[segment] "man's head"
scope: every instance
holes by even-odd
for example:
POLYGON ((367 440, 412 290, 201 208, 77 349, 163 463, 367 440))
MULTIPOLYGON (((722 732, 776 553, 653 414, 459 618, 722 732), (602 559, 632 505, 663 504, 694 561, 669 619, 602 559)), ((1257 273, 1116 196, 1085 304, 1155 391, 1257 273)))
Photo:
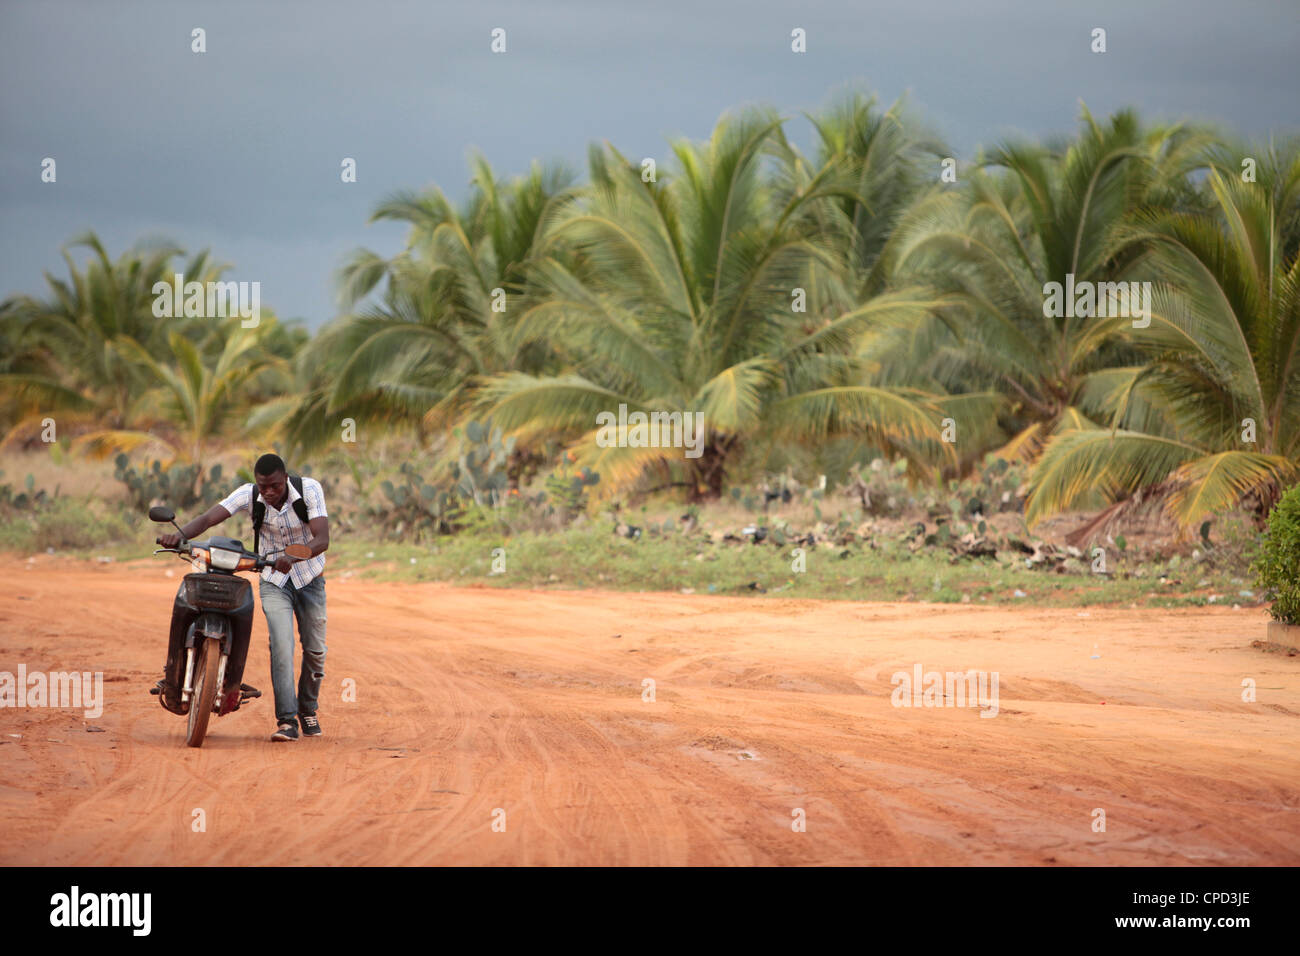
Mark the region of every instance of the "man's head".
POLYGON ((278 509, 282 507, 287 494, 287 478, 285 464, 278 455, 268 453, 258 459, 254 468, 254 475, 259 495, 270 506, 278 509))

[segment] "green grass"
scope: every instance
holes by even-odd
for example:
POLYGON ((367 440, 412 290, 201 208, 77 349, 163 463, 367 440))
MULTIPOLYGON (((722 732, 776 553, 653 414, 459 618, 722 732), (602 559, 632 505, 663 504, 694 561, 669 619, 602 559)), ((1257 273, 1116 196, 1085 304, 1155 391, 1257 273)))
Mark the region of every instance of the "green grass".
POLYGON ((545 534, 521 533, 508 539, 485 533, 442 538, 425 545, 397 544, 347 537, 336 541, 329 552, 332 573, 349 571, 382 580, 433 581, 484 586, 568 589, 594 588, 634 591, 688 591, 706 594, 893 601, 902 600, 1002 605, 1077 606, 1116 604, 1164 607, 1205 605, 1212 593, 1220 604, 1257 603, 1238 595, 1244 584, 1238 570, 1187 564, 1169 572, 1167 585, 1158 582, 1167 569, 1156 563, 1141 568, 1119 563, 1110 577, 1026 569, 1023 563, 988 559, 951 562, 945 552, 925 551, 914 554, 901 547, 880 549, 820 547, 806 551, 806 571, 793 571, 793 546, 713 543, 704 535, 675 532, 629 539, 614 535, 607 521, 545 534), (504 548, 505 573, 492 574, 494 548, 504 548))
MULTIPOLYGON (((1240 592, 1252 587, 1241 559, 1218 566, 1177 557, 1143 564, 1124 554, 1111 556, 1111 576, 1027 569, 1021 560, 964 559, 954 563, 942 547, 913 552, 889 539, 876 548, 821 546, 806 550, 804 572, 794 571, 794 545, 715 542, 703 532, 644 530, 638 539, 615 536, 610 519, 595 519, 563 530, 505 535, 489 526, 416 544, 381 539, 375 534, 335 534, 328 556, 331 575, 350 573, 378 580, 435 581, 474 586, 681 592, 703 594, 887 601, 920 601, 979 605, 1180 607, 1212 604, 1258 605, 1258 596, 1243 597, 1240 592), (495 548, 504 548, 505 573, 492 574, 495 548)), ((10 513, 0 520, 0 550, 28 554, 53 550, 91 559, 102 555, 125 561, 150 557, 159 528, 139 515, 94 500, 60 497, 39 511, 10 513)), ((224 533, 247 538, 246 521, 224 533)))

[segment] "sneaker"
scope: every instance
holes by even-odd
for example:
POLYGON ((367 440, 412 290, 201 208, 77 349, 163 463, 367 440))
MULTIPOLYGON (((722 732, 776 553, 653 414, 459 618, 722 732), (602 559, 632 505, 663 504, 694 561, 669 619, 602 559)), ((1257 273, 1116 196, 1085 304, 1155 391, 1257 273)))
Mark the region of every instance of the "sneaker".
POLYGON ((282 722, 275 733, 269 738, 274 742, 297 740, 300 736, 296 724, 289 722, 282 722))
POLYGON ((316 714, 300 714, 299 718, 302 728, 302 732, 304 736, 319 736, 323 734, 316 714))

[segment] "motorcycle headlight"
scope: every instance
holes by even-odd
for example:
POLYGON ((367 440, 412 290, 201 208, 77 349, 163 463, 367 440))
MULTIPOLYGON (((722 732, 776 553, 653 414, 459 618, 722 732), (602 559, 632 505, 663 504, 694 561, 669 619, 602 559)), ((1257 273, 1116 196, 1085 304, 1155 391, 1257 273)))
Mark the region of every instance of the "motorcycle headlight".
POLYGON ((211 548, 209 562, 213 568, 230 571, 235 570, 239 563, 241 556, 239 552, 216 548, 211 548))

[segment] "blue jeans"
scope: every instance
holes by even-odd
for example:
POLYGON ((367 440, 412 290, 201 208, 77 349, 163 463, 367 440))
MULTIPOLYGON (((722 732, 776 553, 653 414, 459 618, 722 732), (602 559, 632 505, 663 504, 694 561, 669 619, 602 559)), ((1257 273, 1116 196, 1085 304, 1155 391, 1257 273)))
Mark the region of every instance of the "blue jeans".
POLYGON ((268 627, 271 670, 277 722, 296 722, 299 714, 312 715, 316 713, 326 654, 326 596, 323 576, 318 576, 301 589, 295 589, 290 581, 283 587, 272 584, 263 579, 259 581, 259 592, 268 627), (303 651, 302 669, 295 696, 293 622, 296 614, 303 651))

